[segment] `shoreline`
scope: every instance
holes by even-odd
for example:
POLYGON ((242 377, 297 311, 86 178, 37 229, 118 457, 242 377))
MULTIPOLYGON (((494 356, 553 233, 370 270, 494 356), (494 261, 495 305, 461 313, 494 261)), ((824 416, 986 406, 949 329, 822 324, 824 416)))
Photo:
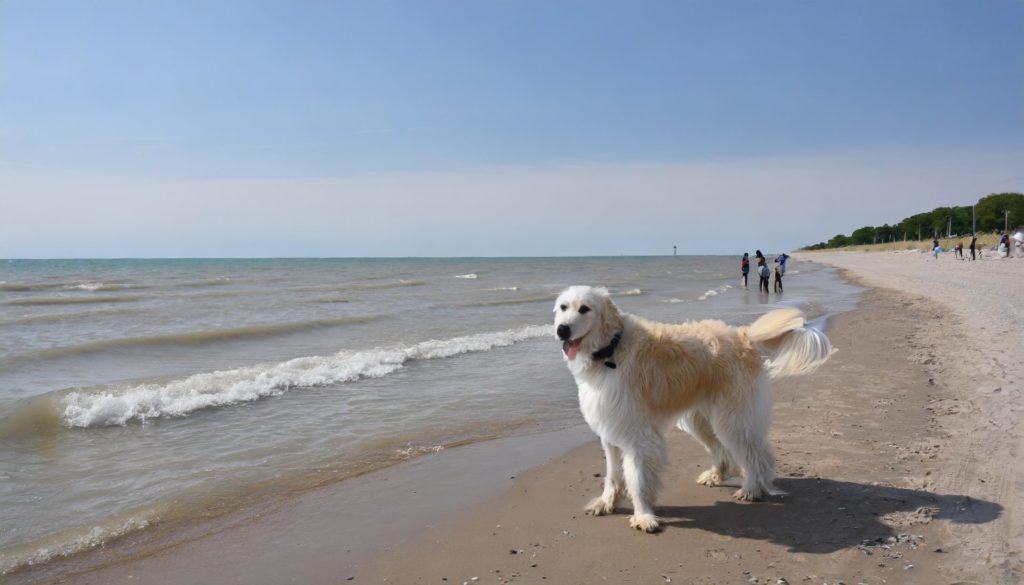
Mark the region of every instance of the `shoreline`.
POLYGON ((207 524, 172 529, 170 534, 156 536, 168 540, 166 545, 150 542, 137 553, 131 536, 65 561, 73 564, 71 570, 55 566, 41 574, 30 570, 9 575, 10 583, 206 583, 215 582, 280 583, 296 580, 303 583, 335 582, 339 579, 324 579, 324 574, 349 574, 356 564, 467 507, 477 505, 501 494, 518 475, 589 440, 593 434, 583 424, 563 430, 485 440, 440 451, 301 493, 273 504, 249 508, 207 524))
POLYGON ((926 365, 915 361, 903 341, 920 333, 921 319, 935 306, 892 291, 871 288, 854 310, 835 316, 829 334, 840 351, 815 375, 775 383, 775 417, 771 438, 777 453, 779 477, 775 484, 789 494, 751 505, 732 501, 730 488, 705 488, 692 480, 707 465, 704 451, 683 432, 669 433, 669 464, 657 511, 670 522, 660 535, 644 535, 628 528, 625 511, 603 518, 584 516, 581 507, 599 491, 604 462, 595 441, 524 475, 514 490, 471 513, 434 528, 359 567, 356 580, 371 583, 463 582, 476 577, 483 583, 590 583, 602 581, 715 583, 838 582, 856 583, 973 581, 991 569, 974 567, 973 550, 948 529, 952 525, 983 531, 1005 513, 1002 504, 942 488, 939 479, 949 463, 943 448, 949 439, 929 409, 949 398, 944 389, 933 384, 926 365))
POLYGON ((488 441, 423 457, 302 496, 267 515, 156 554, 73 575, 51 575, 45 582, 75 583, 336 582, 442 582, 447 581, 587 583, 626 576, 635 581, 713 583, 784 577, 792 584, 808 577, 871 583, 900 579, 896 582, 1003 582, 1020 576, 1019 553, 1007 543, 1000 552, 996 536, 1013 532, 1012 500, 1005 491, 992 495, 947 476, 964 474, 954 427, 957 392, 938 377, 928 357, 929 319, 948 314, 932 301, 876 286, 857 272, 841 266, 843 277, 869 285, 856 308, 829 319, 829 335, 841 350, 818 374, 776 384, 776 419, 771 438, 778 454, 779 486, 791 495, 752 505, 733 503, 726 488, 710 489, 692 483, 707 456, 684 433, 670 433, 670 465, 658 512, 672 519, 666 532, 652 537, 629 530, 621 513, 605 518, 584 517, 581 506, 598 491, 604 466, 596 440, 585 426, 559 432, 574 437, 556 447, 549 434, 488 441), (490 483, 472 475, 473 464, 490 465, 490 483), (539 449, 523 461, 518 440, 539 449), (379 495, 379 515, 360 504, 379 495), (421 515, 405 519, 402 510, 421 515))

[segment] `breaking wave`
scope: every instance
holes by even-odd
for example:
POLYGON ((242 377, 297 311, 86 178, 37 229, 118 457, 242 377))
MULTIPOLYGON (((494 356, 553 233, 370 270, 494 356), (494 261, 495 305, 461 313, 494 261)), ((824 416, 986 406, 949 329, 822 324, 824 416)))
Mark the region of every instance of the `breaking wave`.
POLYGON ((718 295, 732 288, 732 285, 724 285, 707 291, 696 300, 703 301, 707 299, 718 295))
POLYGON ((343 351, 331 356, 303 357, 271 365, 263 365, 198 374, 164 384, 147 384, 115 388, 98 392, 74 391, 64 395, 62 418, 64 426, 85 428, 119 425, 156 418, 185 416, 197 410, 249 402, 283 393, 295 388, 322 386, 384 376, 404 367, 407 362, 451 357, 462 354, 487 351, 493 348, 509 346, 522 341, 551 335, 551 326, 539 325, 512 330, 425 341, 414 345, 358 351, 343 351))

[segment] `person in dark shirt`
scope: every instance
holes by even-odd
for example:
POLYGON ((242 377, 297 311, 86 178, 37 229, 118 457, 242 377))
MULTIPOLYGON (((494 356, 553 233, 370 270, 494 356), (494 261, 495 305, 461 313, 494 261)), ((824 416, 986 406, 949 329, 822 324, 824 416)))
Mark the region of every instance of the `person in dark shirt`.
POLYGON ((746 289, 748 285, 748 275, 750 267, 749 262, 748 253, 745 252, 741 261, 741 286, 746 289))

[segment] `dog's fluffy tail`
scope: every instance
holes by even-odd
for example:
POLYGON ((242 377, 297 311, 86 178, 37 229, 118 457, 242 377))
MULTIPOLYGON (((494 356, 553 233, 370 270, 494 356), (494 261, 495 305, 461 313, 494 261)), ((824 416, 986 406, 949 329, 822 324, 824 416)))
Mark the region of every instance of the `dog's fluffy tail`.
POLYGON ((747 336, 759 346, 768 358, 765 363, 768 376, 773 379, 782 377, 806 374, 812 372, 827 360, 835 350, 824 333, 806 324, 802 311, 795 309, 778 309, 763 315, 747 328, 747 336))

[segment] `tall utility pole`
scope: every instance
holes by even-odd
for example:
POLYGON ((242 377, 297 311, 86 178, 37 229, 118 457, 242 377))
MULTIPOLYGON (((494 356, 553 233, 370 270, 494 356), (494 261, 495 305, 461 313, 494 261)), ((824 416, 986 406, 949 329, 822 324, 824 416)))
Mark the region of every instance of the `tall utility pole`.
POLYGON ((947 238, 950 238, 951 236, 951 217, 950 215, 947 231, 947 238))

